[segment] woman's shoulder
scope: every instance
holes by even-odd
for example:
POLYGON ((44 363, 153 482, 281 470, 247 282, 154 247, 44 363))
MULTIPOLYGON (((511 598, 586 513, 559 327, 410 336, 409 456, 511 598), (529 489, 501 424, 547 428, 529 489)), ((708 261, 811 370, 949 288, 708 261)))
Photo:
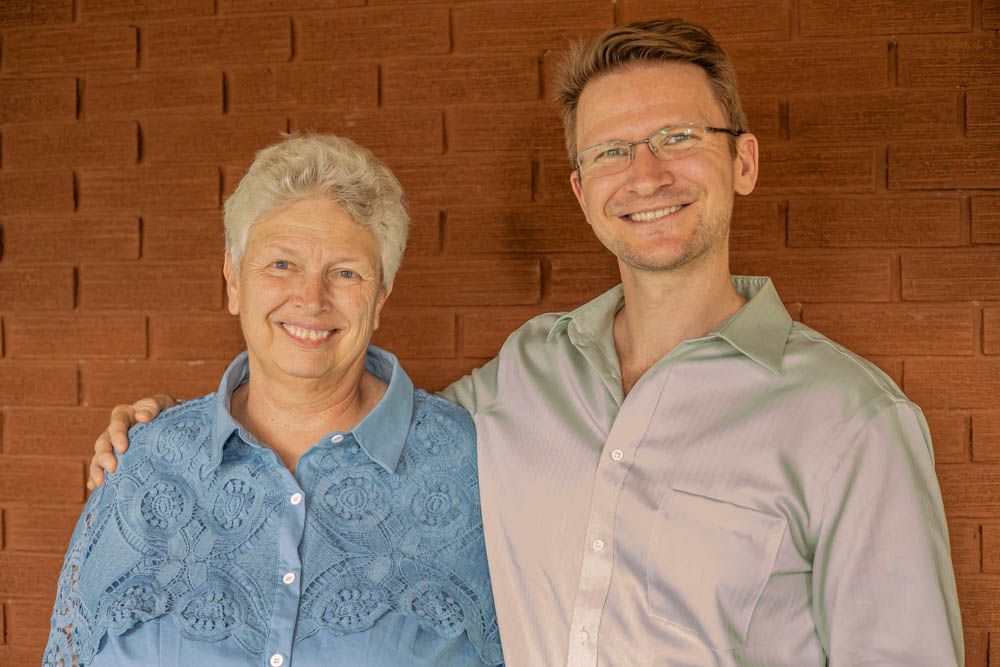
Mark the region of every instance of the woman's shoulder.
POLYGON ((430 394, 417 388, 414 392, 414 405, 411 426, 411 437, 418 436, 455 439, 473 448, 475 444, 475 426, 471 415, 462 407, 435 395, 430 394))
POLYGON ((179 466, 186 467, 193 459, 206 454, 212 438, 217 402, 215 393, 183 402, 162 412, 150 422, 134 425, 129 431, 129 449, 119 457, 121 465, 127 469, 149 459, 158 468, 172 469, 179 466))

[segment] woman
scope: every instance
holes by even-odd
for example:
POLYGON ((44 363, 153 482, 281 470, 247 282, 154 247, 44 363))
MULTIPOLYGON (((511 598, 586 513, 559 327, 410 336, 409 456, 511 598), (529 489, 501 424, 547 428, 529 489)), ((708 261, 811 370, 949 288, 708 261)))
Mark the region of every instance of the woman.
POLYGON ((216 393, 185 403, 132 430, 133 445, 121 459, 118 472, 90 497, 73 535, 61 575, 44 664, 49 665, 211 665, 215 667, 242 665, 494 665, 502 661, 482 535, 472 420, 462 409, 414 388, 394 356, 369 344, 403 253, 408 222, 402 190, 389 169, 366 150, 337 136, 295 136, 261 151, 225 207, 226 251, 224 270, 231 313, 239 317, 248 348, 229 366, 216 393))

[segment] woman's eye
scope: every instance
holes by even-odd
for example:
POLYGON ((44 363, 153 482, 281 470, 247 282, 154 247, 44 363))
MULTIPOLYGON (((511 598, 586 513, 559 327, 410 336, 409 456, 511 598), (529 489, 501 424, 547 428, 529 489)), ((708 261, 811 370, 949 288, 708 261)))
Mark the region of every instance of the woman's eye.
POLYGON ((291 263, 286 260, 277 260, 272 263, 272 266, 276 269, 282 270, 286 270, 291 267, 291 263))
POLYGON ((357 275, 355 271, 345 269, 338 271, 338 276, 345 279, 354 279, 357 275))

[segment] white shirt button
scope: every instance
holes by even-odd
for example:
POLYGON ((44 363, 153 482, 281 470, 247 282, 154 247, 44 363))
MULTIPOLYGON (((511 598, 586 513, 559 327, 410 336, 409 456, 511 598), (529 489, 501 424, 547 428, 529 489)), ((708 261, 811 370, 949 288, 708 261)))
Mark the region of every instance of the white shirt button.
POLYGON ((296 576, 293 572, 288 572, 283 575, 282 579, 283 583, 288 584, 292 584, 295 580, 296 576))
POLYGON ((605 547, 605 542, 600 539, 595 539, 592 543, 592 547, 594 551, 598 552, 602 551, 605 547))
POLYGON ((611 458, 616 462, 620 462, 624 457, 622 450, 616 449, 611 452, 611 458))
POLYGON ((342 442, 344 440, 344 436, 341 434, 336 434, 332 436, 331 435, 330 441, 335 444, 342 442))
POLYGON ((590 637, 588 632, 582 629, 578 634, 578 638, 581 643, 586 643, 590 637))
POLYGON ((281 667, 284 662, 284 656, 280 654, 276 653, 271 656, 269 662, 272 667, 281 667))
POLYGON ((301 493, 296 492, 291 495, 289 500, 292 505, 298 505, 302 502, 303 498, 301 493))

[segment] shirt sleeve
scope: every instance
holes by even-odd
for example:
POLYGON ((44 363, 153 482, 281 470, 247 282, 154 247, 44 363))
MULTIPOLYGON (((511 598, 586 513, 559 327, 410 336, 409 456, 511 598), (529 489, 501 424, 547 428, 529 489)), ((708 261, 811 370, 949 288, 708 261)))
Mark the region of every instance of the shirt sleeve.
POLYGON ((498 390, 498 376, 499 356, 471 373, 456 381, 440 392, 438 395, 465 408, 473 417, 480 411, 485 409, 495 401, 498 390))
POLYGON ((828 482, 813 568, 813 612, 819 636, 828 652, 830 666, 902 665, 944 667, 962 665, 964 652, 960 616, 942 500, 935 473, 930 435, 921 411, 911 403, 886 397, 871 402, 846 424, 837 439, 848 443, 828 482))

